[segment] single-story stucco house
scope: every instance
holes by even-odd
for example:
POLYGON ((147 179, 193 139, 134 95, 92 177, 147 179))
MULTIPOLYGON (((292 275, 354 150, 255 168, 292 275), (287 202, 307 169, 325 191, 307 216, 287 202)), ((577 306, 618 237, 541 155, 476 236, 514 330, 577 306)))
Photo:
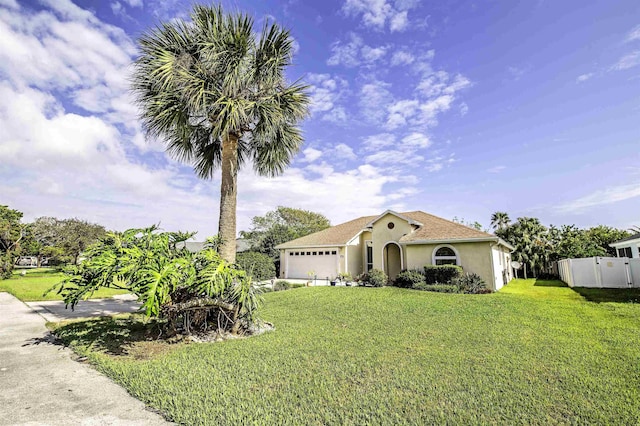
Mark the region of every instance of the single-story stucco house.
POLYGON ((617 257, 640 258, 640 232, 631 236, 615 242, 610 244, 610 248, 611 247, 615 248, 617 253, 617 257))
POLYGON ((457 264, 466 272, 479 274, 491 290, 498 290, 512 278, 510 263, 514 247, 494 235, 420 211, 400 213, 388 210, 377 216, 366 216, 275 246, 280 252, 280 277, 285 279, 334 278, 341 273, 350 273, 353 277, 372 269, 382 270, 392 279, 401 271, 407 269, 421 269, 426 265, 457 264))

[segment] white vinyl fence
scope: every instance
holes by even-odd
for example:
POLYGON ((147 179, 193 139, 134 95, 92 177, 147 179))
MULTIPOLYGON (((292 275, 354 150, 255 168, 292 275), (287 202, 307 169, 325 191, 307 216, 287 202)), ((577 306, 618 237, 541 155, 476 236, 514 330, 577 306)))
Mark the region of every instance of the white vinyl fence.
POLYGON ((623 288, 640 287, 640 259, 604 257, 591 257, 593 258, 573 259, 565 259, 558 262, 558 270, 561 280, 566 283, 571 287, 623 288))

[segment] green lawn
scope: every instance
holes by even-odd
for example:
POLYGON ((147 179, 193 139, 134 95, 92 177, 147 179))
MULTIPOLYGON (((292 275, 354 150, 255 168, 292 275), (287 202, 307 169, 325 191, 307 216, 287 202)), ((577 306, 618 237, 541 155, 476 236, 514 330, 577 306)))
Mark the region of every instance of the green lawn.
MULTIPOLYGON (((19 271, 15 271, 13 275, 10 279, 0 280, 0 291, 7 291, 23 301, 62 300, 61 295, 51 292, 45 296, 42 294, 55 284, 59 282, 64 278, 63 274, 52 269, 37 269, 27 270, 26 276, 21 276, 19 271)), ((91 296, 93 298, 103 298, 110 297, 117 294, 124 294, 126 291, 112 289, 101 289, 91 296)))
MULTIPOLYGON (((304 288, 267 294, 263 317, 276 325, 276 331, 248 339, 208 344, 165 344, 142 340, 126 328, 130 321, 104 319, 63 325, 56 331, 63 339, 131 393, 178 423, 189 424, 479 424, 638 424, 640 420, 640 304, 607 302, 607 291, 600 290, 600 303, 592 302, 558 282, 516 280, 494 295, 439 294, 394 288, 364 288, 336 287, 304 288)), ((633 290, 626 297, 616 296, 613 300, 634 300, 633 290)))

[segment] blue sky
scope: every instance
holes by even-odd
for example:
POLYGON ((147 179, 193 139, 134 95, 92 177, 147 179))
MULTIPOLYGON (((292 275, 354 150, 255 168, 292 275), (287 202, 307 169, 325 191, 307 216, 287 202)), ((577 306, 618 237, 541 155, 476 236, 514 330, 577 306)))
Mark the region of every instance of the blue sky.
MULTIPOLYGON (((640 5, 639 1, 423 2, 418 0, 254 1, 222 2, 227 10, 242 10, 254 16, 258 26, 270 18, 291 29, 298 47, 289 78, 302 78, 312 86, 312 116, 304 122, 305 144, 288 171, 276 179, 257 178, 248 167, 239 177, 238 229, 249 229, 250 219, 282 205, 322 212, 334 223, 387 210, 422 210, 447 218, 458 217, 488 225, 491 212, 506 211, 511 217, 536 216, 546 224, 609 225, 623 228, 640 224, 640 5)), ((140 32, 163 20, 188 17, 191 2, 146 0, 81 1, 59 0, 27 1, 0 0, 0 202, 25 212, 26 220, 45 215, 85 218, 118 229, 160 222, 165 229, 198 230, 200 238, 217 231, 219 180, 199 181, 190 169, 165 156, 161 141, 145 141, 126 82, 140 32)))

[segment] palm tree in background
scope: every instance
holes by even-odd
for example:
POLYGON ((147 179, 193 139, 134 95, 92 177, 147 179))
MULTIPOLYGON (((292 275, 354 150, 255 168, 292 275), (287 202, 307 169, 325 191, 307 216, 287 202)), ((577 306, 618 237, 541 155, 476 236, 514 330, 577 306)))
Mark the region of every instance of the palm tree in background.
POLYGON ((308 115, 309 98, 305 86, 299 83, 287 84, 284 70, 291 64, 293 40, 289 31, 271 23, 266 23, 259 37, 253 32, 253 19, 244 13, 225 14, 221 7, 194 6, 190 21, 176 20, 161 25, 143 34, 139 40, 141 54, 134 64, 132 86, 141 110, 141 119, 147 135, 163 140, 167 151, 178 160, 191 165, 200 178, 211 179, 217 170, 221 168, 221 183, 219 229, 221 257, 230 262, 235 262, 237 179, 238 169, 248 161, 260 176, 274 176, 283 172, 303 142, 298 123, 308 115))
POLYGON ((503 230, 510 225, 510 219, 508 213, 504 212, 494 212, 491 217, 491 226, 496 230, 503 230))

